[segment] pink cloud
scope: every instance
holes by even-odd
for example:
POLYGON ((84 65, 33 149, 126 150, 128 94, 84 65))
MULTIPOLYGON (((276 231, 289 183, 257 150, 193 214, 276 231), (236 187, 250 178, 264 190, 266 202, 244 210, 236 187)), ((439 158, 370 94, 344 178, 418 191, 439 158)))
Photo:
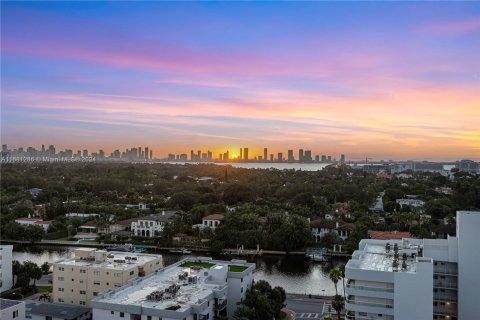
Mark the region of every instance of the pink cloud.
POLYGON ((436 22, 429 23, 424 25, 420 27, 419 31, 445 35, 452 35, 471 32, 480 31, 480 16, 472 17, 467 19, 436 22))

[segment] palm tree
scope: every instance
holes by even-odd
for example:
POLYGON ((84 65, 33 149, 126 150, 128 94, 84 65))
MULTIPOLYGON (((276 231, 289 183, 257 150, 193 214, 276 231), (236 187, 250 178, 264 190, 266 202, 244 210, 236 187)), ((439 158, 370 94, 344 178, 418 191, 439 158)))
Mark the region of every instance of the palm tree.
POLYGON ((345 299, 345 264, 340 264, 338 267, 338 268, 340 271, 342 279, 343 287, 343 291, 344 297, 345 299))
POLYGON ((344 297, 341 297, 343 296, 337 294, 332 301, 332 306, 337 313, 337 319, 340 320, 340 314, 344 307, 344 297))
POLYGON ((336 293, 336 295, 338 295, 337 284, 338 282, 342 277, 341 271, 336 267, 335 267, 331 269, 329 273, 329 278, 334 282, 336 293))

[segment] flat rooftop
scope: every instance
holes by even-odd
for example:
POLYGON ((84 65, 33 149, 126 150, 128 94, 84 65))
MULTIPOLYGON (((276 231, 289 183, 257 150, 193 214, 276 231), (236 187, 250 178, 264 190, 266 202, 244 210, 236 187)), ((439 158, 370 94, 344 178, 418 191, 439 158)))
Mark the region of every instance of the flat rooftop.
POLYGON ((351 259, 348 264, 348 268, 353 268, 367 270, 371 270, 389 272, 416 272, 416 260, 418 245, 417 239, 403 239, 402 241, 386 240, 372 240, 367 240, 362 250, 355 251, 353 257, 356 259, 351 259), (398 263, 398 267, 394 269, 393 264, 395 259, 394 254, 394 243, 398 243, 398 258, 396 259, 398 263), (390 250, 386 250, 386 243, 390 243, 390 250), (406 260, 403 259, 403 253, 406 253, 406 260), (402 267, 404 260, 406 265, 402 267), (414 253, 415 257, 412 257, 412 253, 414 253))
POLYGON ((161 257, 161 255, 146 254, 144 253, 127 252, 107 251, 91 249, 76 249, 75 252, 85 252, 86 254, 91 253, 93 256, 89 259, 76 257, 67 259, 57 260, 55 264, 79 266, 84 266, 90 268, 100 268, 111 269, 124 270, 144 265, 161 257), (103 257, 101 260, 95 261, 95 253, 100 253, 103 257))
POLYGON ((0 299, 0 310, 3 310, 9 308, 18 304, 23 303, 23 301, 19 301, 6 299, 0 299))
POLYGON ((36 314, 34 315, 49 316, 54 318, 67 319, 65 320, 76 319, 85 314, 90 313, 90 308, 80 306, 61 304, 51 303, 29 300, 26 301, 26 315, 36 314))
POLYGON ((245 266, 245 268, 238 272, 253 271, 254 267, 248 270, 252 264, 248 263, 240 263, 237 261, 231 261, 202 260, 202 262, 197 262, 193 259, 188 258, 160 270, 140 280, 132 281, 123 287, 102 293, 99 297, 93 300, 98 303, 129 305, 140 306, 144 308, 150 308, 162 310, 174 310, 178 312, 183 312, 189 309, 193 305, 200 304, 215 290, 220 291, 226 289, 227 282, 226 281, 227 273, 232 265, 236 267, 245 266), (165 292, 163 297, 159 299, 152 298, 152 293, 162 294, 160 293, 165 292), (176 294, 172 295, 168 289, 178 285, 176 294))

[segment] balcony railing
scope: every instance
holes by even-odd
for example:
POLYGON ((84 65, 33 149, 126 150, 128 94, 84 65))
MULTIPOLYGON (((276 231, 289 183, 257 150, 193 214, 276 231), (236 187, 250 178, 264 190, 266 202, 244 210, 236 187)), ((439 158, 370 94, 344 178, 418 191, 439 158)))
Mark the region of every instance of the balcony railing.
POLYGON ((221 301, 223 300, 219 301, 216 305, 215 303, 214 310, 217 311, 221 311, 226 308, 227 304, 227 300, 225 300, 221 301))
POLYGON ((458 274, 458 273, 457 269, 445 268, 441 268, 439 269, 435 268, 433 272, 435 274, 439 274, 448 275, 457 276, 458 274))
POLYGON ((346 287, 349 288, 360 290, 374 291, 379 292, 394 292, 394 288, 385 288, 379 287, 367 286, 355 285, 347 284, 346 287))
POLYGON ((456 296, 442 295, 435 295, 435 292, 433 298, 434 301, 447 302, 451 302, 456 303, 458 300, 456 296))
POLYGON ((354 305, 365 306, 375 307, 382 308, 387 308, 391 309, 393 308, 393 304, 385 304, 381 303, 367 302, 351 300, 347 299, 346 302, 354 305))
POLYGON ((443 315, 456 316, 457 314, 457 309, 452 307, 450 308, 434 307, 433 312, 434 315, 443 315))
POLYGON ((451 282, 439 281, 435 281, 434 279, 433 287, 436 288, 449 288, 456 289, 458 285, 457 284, 456 282, 451 282))
POLYGON ((393 320, 393 317, 388 317, 380 318, 377 316, 368 317, 358 316, 347 315, 346 314, 345 319, 352 320, 376 320, 380 319, 385 320, 389 320, 389 319, 393 320))

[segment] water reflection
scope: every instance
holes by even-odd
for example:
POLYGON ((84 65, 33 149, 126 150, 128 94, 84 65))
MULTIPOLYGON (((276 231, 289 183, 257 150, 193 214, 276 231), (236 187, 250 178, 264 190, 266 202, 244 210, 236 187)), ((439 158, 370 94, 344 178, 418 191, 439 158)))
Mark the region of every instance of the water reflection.
MULTIPOLYGON (((328 278, 328 273, 332 265, 316 263, 307 260, 302 256, 280 256, 264 255, 260 257, 250 257, 246 259, 252 262, 256 263, 257 268, 254 275, 254 280, 266 280, 273 286, 281 286, 289 293, 320 295, 331 295, 335 294, 335 290, 333 282, 328 278)), ((45 261, 52 262, 62 259, 73 257, 74 253, 75 247, 29 247, 14 246, 13 259, 21 262, 30 260, 40 265, 45 261)), ((163 255, 164 265, 169 265, 182 259, 183 255, 181 254, 158 252, 163 255)), ((223 256, 213 256, 213 258, 222 260, 231 259, 223 256)), ((342 292, 342 285, 339 281, 338 286, 339 293, 342 292)), ((345 261, 333 261, 334 265, 345 261)))

